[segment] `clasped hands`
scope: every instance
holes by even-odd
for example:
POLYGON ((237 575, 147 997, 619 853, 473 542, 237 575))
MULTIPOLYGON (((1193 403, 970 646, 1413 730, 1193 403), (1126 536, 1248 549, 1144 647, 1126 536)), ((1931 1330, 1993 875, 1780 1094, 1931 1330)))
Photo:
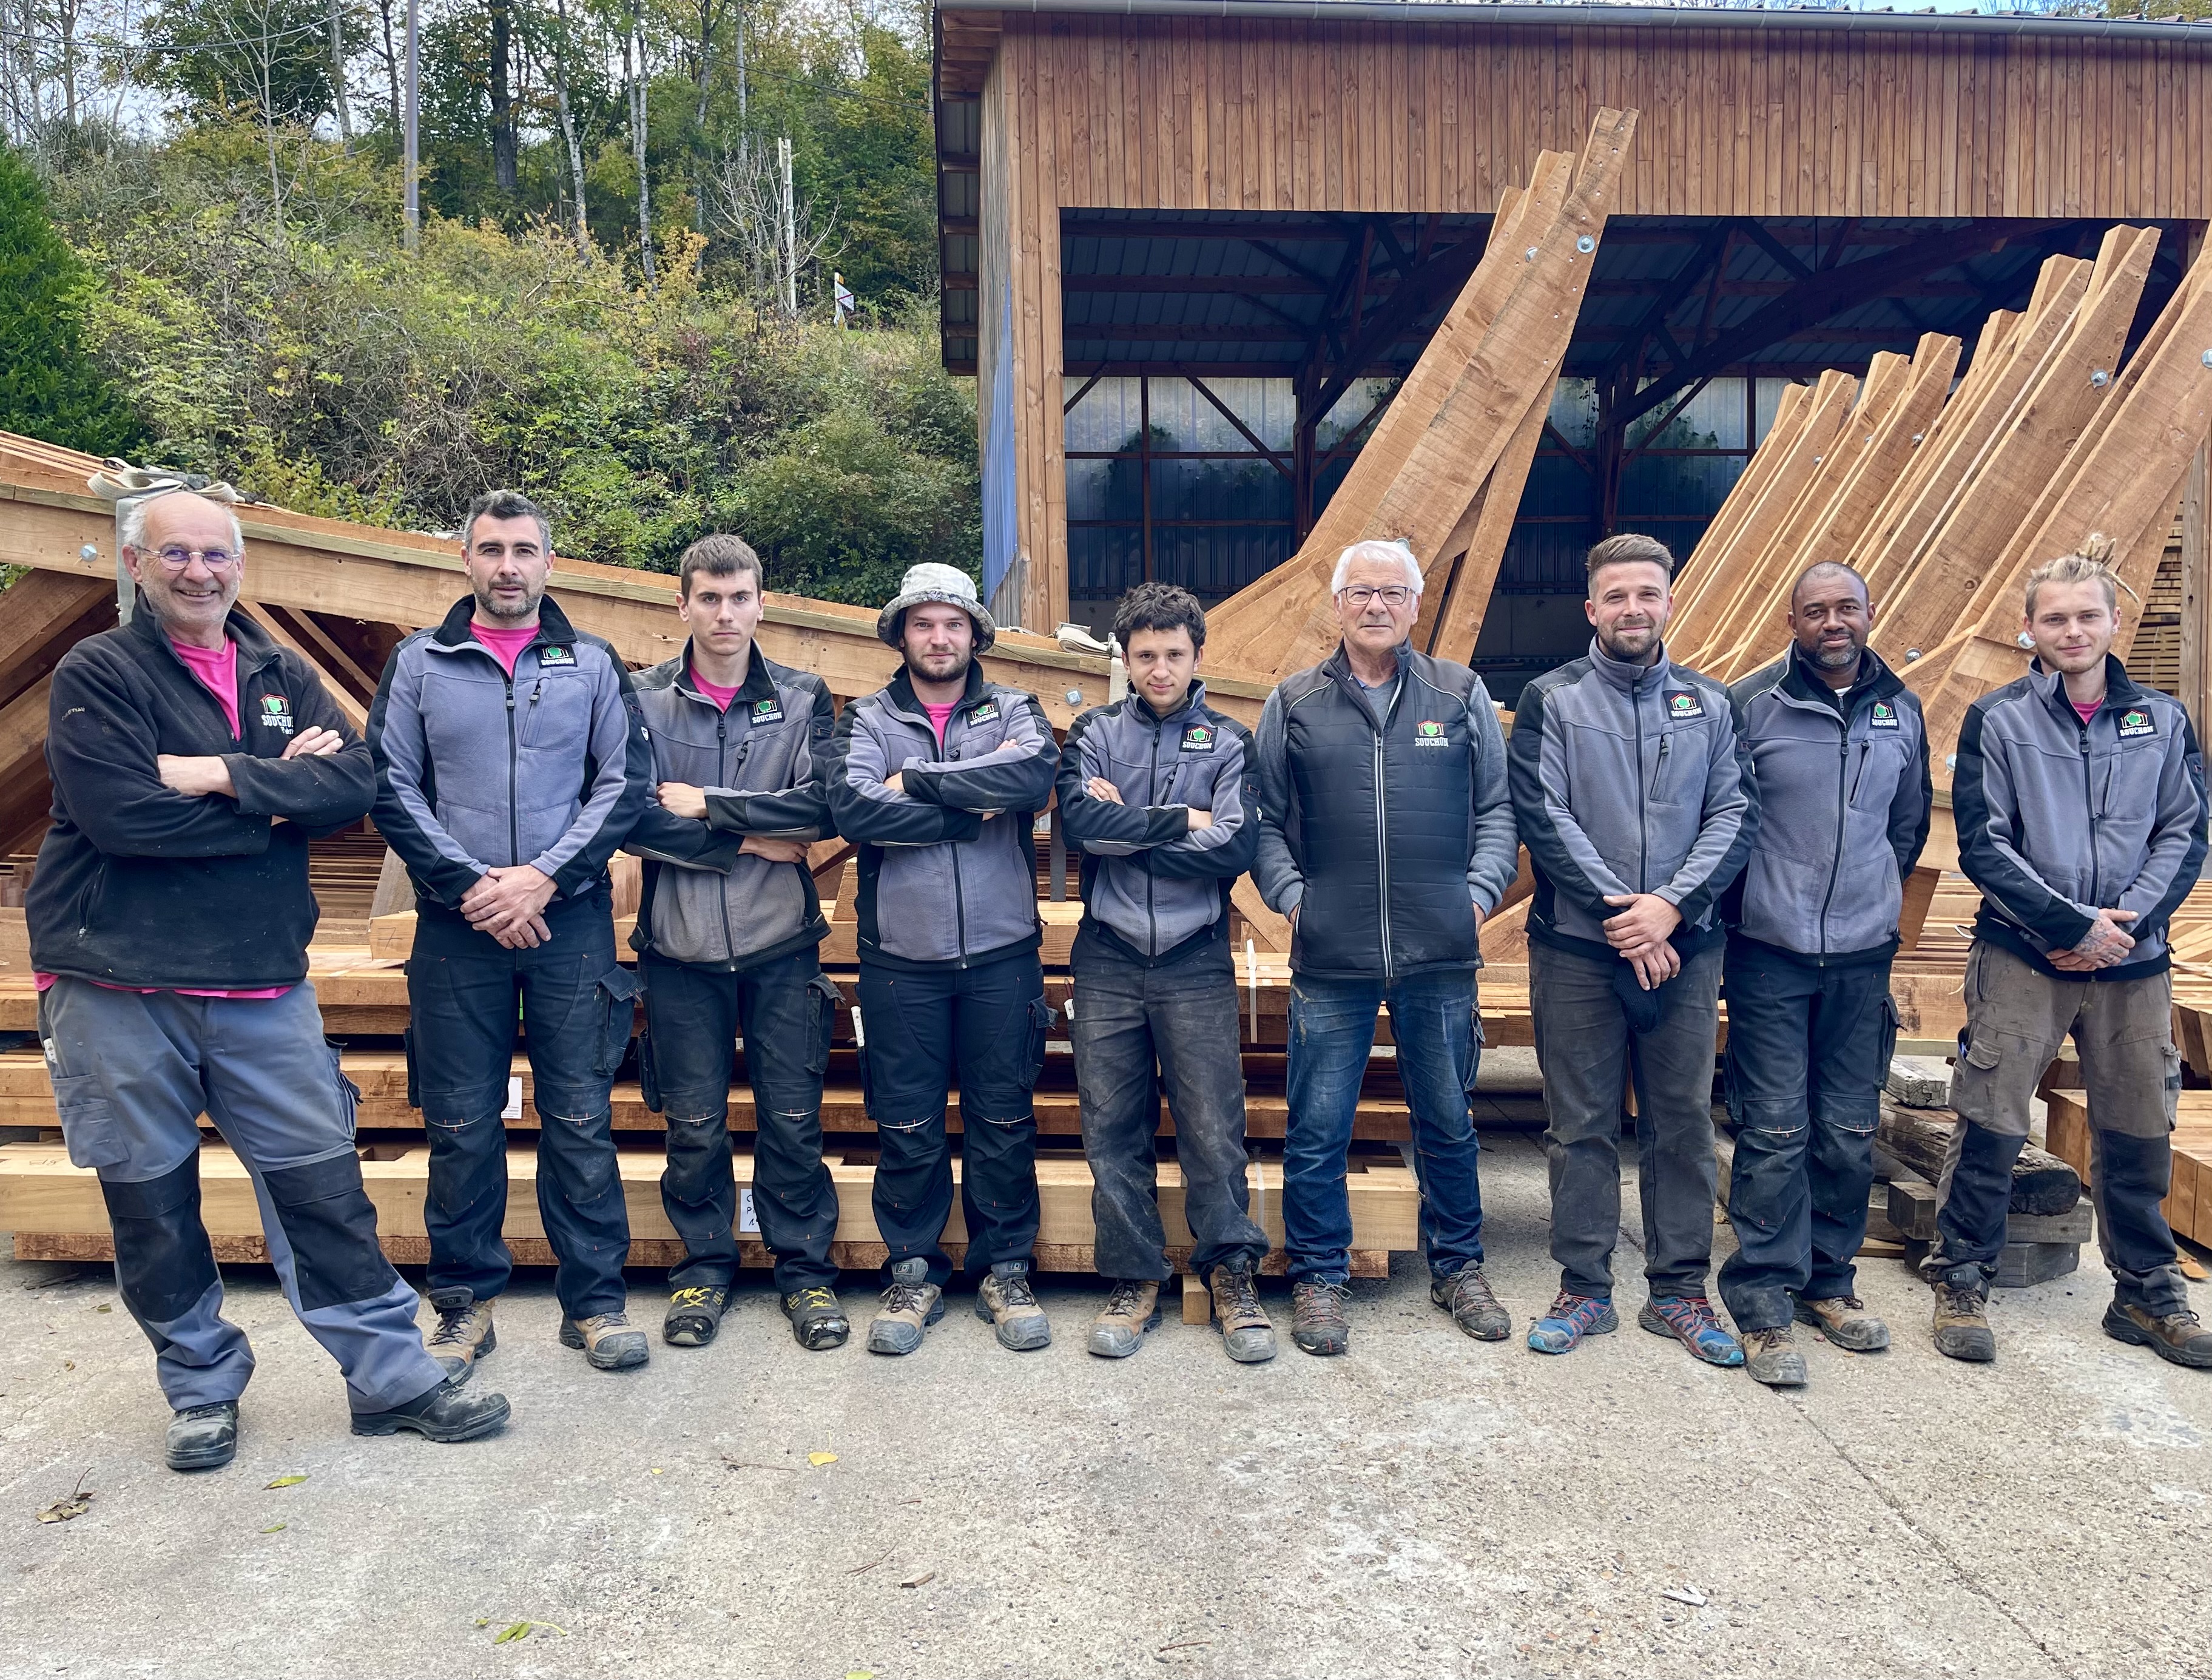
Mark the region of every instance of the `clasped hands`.
POLYGON ((2069 972, 2087 972, 2112 966, 2122 961, 2136 944, 2135 939, 2118 924, 2136 921, 2138 913, 2100 908, 2087 932, 2073 948, 2050 953, 2049 960, 2054 968, 2069 972))
POLYGON ((1662 898, 1650 893, 1607 895, 1603 901, 1620 911, 1602 923, 1608 943, 1633 967, 1642 989, 1654 990, 1680 972, 1681 960, 1668 939, 1683 919, 1677 907, 1662 898))

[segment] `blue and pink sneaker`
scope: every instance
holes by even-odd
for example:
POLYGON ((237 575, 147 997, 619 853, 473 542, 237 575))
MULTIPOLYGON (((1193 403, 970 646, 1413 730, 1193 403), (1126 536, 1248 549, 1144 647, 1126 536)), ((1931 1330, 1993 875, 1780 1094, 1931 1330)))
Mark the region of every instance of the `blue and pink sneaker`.
POLYGON ((1584 1336, 1613 1331, 1619 1328, 1619 1319, 1609 1300, 1561 1292, 1546 1315, 1535 1322, 1528 1335, 1528 1346, 1535 1352, 1561 1354, 1574 1348, 1584 1336))
POLYGON ((1743 1366, 1746 1355, 1738 1342, 1719 1326, 1707 1297, 1653 1297, 1638 1311, 1638 1325, 1652 1333, 1676 1337, 1698 1360, 1717 1367, 1731 1368, 1743 1366))

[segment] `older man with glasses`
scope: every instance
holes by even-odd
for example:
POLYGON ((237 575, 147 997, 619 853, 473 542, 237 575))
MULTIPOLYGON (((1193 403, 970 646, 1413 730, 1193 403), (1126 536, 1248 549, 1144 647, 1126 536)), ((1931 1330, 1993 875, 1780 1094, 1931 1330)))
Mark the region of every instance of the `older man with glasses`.
POLYGON ((223 1290, 200 1210, 198 1117, 208 1116, 251 1175, 270 1259, 290 1306, 344 1373, 355 1433, 462 1440, 499 1428, 509 1414, 503 1397, 453 1391, 416 1329, 416 1296, 383 1256, 353 1141, 354 1092, 325 1040, 305 953, 318 916, 308 880, 308 841, 359 820, 375 787, 369 756, 307 664, 234 606, 244 570, 242 535, 228 508, 179 490, 137 505, 124 519, 122 559, 138 591, 131 622, 73 647, 53 673, 47 751, 55 805, 27 907, 43 1044, 64 1138, 73 1162, 97 1172, 111 1220, 119 1294, 155 1348, 158 1381, 172 1409, 165 1458, 174 1470, 218 1469, 236 1454, 240 1398, 255 1367, 246 1334, 222 1317, 223 1290))
POLYGON ((1380 1007, 1389 1007, 1399 1072, 1413 1115, 1432 1300, 1475 1339, 1504 1340, 1511 1323, 1484 1276, 1476 1139, 1469 1100, 1480 1055, 1475 987, 1480 927, 1515 878, 1517 847, 1500 725, 1486 687, 1468 667, 1414 651, 1409 638, 1419 612, 1422 571, 1405 544, 1368 540, 1344 551, 1331 585, 1342 642, 1328 660, 1287 677, 1266 702, 1255 746, 1261 820, 1254 876, 1267 904, 1291 918, 1293 937, 1283 1208, 1293 1297, 1293 1342, 1309 1354, 1340 1354, 1348 1348, 1347 1297, 1352 1230, 1346 1178, 1350 1141, 1380 1007))

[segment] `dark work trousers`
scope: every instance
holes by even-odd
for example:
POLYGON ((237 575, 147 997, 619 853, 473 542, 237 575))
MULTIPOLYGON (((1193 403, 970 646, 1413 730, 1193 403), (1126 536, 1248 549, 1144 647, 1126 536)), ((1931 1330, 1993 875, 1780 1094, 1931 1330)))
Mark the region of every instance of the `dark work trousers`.
POLYGON ((1898 1033, 1887 959, 1842 966, 1811 967, 1737 940, 1729 947, 1723 971, 1729 1026, 1723 1073, 1730 1115, 1736 1129, 1728 1209, 1740 1247, 1721 1267, 1720 1291, 1741 1331, 1782 1328, 1792 1320, 1791 1294, 1817 1300, 1855 1295, 1855 1257, 1865 1236, 1880 1097, 1898 1033))
POLYGON ((557 1261, 556 1290, 565 1313, 578 1318, 622 1310, 629 1227, 611 1132, 611 1086, 629 1045, 639 979, 616 964, 608 897, 599 892, 545 911, 554 938, 533 949, 507 950, 443 908, 419 904, 416 936, 407 967, 411 1024, 407 1041, 414 1099, 423 1113, 431 1151, 424 1215, 432 1251, 428 1279, 433 1291, 466 1287, 477 1300, 496 1297, 508 1282, 513 1259, 501 1234, 507 1199, 506 1106, 519 1008, 539 1123, 536 1192, 544 1231, 557 1261))
POLYGON ((822 972, 817 951, 810 948, 737 973, 700 968, 646 956, 647 1034, 642 1051, 667 1128, 666 1166, 661 1182, 663 1208, 685 1245, 686 1258, 670 1273, 670 1287, 730 1287, 738 1270, 738 1197, 728 1117, 734 1040, 741 1032, 756 1119, 751 1201, 760 1235, 775 1257, 775 1285, 787 1296, 813 1285, 834 1286, 838 1270, 829 1257, 839 1216, 836 1185, 823 1160, 820 1113, 823 1076, 840 994, 822 972))
POLYGON ((1239 1054, 1239 1009, 1227 944, 1218 940, 1164 966, 1146 965, 1079 934, 1073 955, 1074 1008, 1070 1026, 1079 1094, 1084 1147, 1094 1180, 1092 1202, 1097 1269, 1109 1279, 1164 1281, 1170 1276, 1158 1198, 1157 1123, 1163 1087, 1172 1114, 1185 1219, 1193 1239, 1192 1269, 1203 1279, 1218 1264, 1242 1257, 1255 1269, 1268 1250, 1266 1234, 1249 1216, 1243 1082, 1239 1054))
POLYGON ((2044 1071, 2069 1035, 2078 1050, 2092 1133, 2091 1182, 2100 1244, 2119 1300, 2160 1316, 2185 1309, 2188 1294, 2172 1232, 2160 1205, 2170 1189, 2170 1138, 2181 1087, 2181 1059, 2172 1036, 2171 975, 2165 972, 2119 981, 2051 976, 2001 946, 1978 940, 1970 952, 1964 984, 1968 1023, 1954 1077, 1953 1105, 1964 1121, 1957 1161, 1938 1220, 1938 1242, 1923 1268, 1957 1284, 1993 1276, 2005 1242, 2014 1164, 2027 1138, 2029 1102, 2044 1071))
POLYGON ((325 1038, 313 985, 301 983, 276 999, 219 999, 111 989, 64 976, 40 997, 39 1026, 70 1160, 98 1172, 112 1227, 118 1293, 155 1349, 157 1378, 170 1407, 179 1409, 238 1400, 256 1363, 244 1331, 222 1317, 222 1288, 201 1213, 199 1115, 210 1118, 252 1182, 269 1256, 288 1301, 305 1328, 340 1365, 353 1411, 380 1411, 424 1395, 444 1379, 416 1326, 416 1295, 384 1257, 354 1145, 354 1091, 325 1038))
POLYGON ((953 1179, 946 1129, 946 1105, 957 1070, 963 1120, 961 1202, 968 1237, 966 1268, 979 1275, 994 1263, 1030 1259, 1040 1221, 1032 1096, 1053 1013, 1044 1000, 1040 958, 1030 950, 971 967, 908 971, 861 961, 858 983, 865 1041, 861 1061, 867 1110, 877 1129, 879 1158, 872 1190, 872 1211, 890 1263, 917 1256, 927 1258, 929 1281, 943 1285, 952 1269, 941 1242, 952 1203, 953 1179))
POLYGON ((1564 1291, 1610 1300, 1620 1209, 1619 1142, 1625 1091, 1634 1083, 1647 1281, 1654 1298, 1704 1296, 1709 1271, 1717 1174, 1711 1111, 1722 950, 1715 944, 1684 960, 1680 972, 1662 989, 1659 1020, 1651 1032, 1635 1031, 1613 985, 1619 957, 1586 955, 1532 941, 1529 948, 1531 1007, 1548 1117, 1546 1138, 1552 1201, 1552 1254, 1561 1266, 1564 1291))
POLYGON ((1480 1060, 1474 971, 1455 970, 1406 975, 1387 987, 1382 980, 1337 980, 1295 974, 1290 1002, 1283 1207, 1289 1275, 1295 1281, 1348 1281, 1353 1228, 1346 1175, 1357 1109, 1382 1007, 1389 1009, 1397 1067, 1411 1111, 1420 1199, 1420 1234, 1433 1276, 1444 1279, 1483 1261, 1478 1142, 1468 1101, 1480 1060))

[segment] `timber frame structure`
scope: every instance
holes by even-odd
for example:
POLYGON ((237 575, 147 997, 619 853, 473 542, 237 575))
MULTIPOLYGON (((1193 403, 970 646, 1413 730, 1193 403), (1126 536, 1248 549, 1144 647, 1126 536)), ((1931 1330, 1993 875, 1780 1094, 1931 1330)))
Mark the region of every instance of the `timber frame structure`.
POLYGON ((1808 378, 2021 306, 2049 257, 2087 258, 2114 221, 2163 230, 2130 345, 2174 291, 2212 210, 2212 26, 1958 15, 1213 0, 938 0, 935 27, 945 365, 979 377, 988 581, 1010 618, 1041 629, 1070 617, 1066 414, 1100 377, 1184 378, 1288 484, 1285 554, 1305 539, 1343 461, 1370 432, 1375 412, 1322 422, 1360 380, 1405 374, 1480 256, 1492 216, 1545 150, 1576 148, 1601 107, 1643 113, 1563 374, 1594 380, 1599 412, 1594 447, 1545 440, 1589 473, 1596 528, 1613 527, 1624 467, 1717 374, 1808 378), (1297 408, 1286 445, 1262 441, 1208 382, 1252 376, 1291 380, 1297 408))

